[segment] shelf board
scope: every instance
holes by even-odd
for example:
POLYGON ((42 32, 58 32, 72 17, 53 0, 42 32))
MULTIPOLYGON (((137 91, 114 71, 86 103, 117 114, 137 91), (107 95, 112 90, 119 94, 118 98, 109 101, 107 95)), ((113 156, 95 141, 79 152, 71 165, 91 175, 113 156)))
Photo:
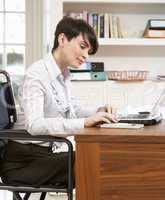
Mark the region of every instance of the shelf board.
POLYGON ((68 3, 132 3, 130 4, 139 3, 144 3, 153 4, 151 3, 156 4, 165 4, 165 0, 63 0, 64 4, 65 2, 68 3))
POLYGON ((104 45, 122 46, 165 46, 165 38, 161 39, 160 38, 156 39, 136 38, 99 38, 99 43, 101 46, 104 45))

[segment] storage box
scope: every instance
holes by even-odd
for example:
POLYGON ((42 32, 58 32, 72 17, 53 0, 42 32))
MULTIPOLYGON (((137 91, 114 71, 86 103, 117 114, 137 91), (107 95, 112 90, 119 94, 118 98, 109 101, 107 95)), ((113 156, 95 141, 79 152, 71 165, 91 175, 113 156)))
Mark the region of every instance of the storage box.
POLYGON ((146 80, 147 78, 147 76, 149 72, 147 71, 107 71, 108 79, 111 80, 127 81, 139 81, 146 80))

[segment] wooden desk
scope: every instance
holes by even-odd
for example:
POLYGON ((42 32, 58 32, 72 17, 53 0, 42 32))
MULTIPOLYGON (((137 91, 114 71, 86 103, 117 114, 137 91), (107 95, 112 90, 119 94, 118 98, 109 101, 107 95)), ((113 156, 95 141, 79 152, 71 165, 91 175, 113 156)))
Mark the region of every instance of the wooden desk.
POLYGON ((165 200, 165 122, 160 123, 162 124, 145 127, 146 128, 136 130, 92 128, 82 130, 77 133, 75 137, 76 143, 76 200, 165 200))

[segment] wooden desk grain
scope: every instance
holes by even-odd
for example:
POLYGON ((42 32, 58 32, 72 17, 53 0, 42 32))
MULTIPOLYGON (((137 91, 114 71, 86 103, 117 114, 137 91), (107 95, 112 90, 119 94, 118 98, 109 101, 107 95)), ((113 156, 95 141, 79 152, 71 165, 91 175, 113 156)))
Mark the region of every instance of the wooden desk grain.
POLYGON ((164 200, 165 198, 165 121, 157 125, 145 127, 142 129, 133 130, 123 129, 114 129, 92 128, 82 130, 77 133, 75 137, 76 143, 76 200, 164 200))

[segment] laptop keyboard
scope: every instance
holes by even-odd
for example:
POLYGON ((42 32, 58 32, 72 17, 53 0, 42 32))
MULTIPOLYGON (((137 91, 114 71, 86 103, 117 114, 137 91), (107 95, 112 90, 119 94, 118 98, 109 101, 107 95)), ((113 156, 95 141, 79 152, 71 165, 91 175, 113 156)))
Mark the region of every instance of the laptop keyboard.
POLYGON ((145 115, 147 114, 130 114, 126 116, 121 116, 120 119, 144 119, 150 116, 148 115, 150 114, 145 115))

